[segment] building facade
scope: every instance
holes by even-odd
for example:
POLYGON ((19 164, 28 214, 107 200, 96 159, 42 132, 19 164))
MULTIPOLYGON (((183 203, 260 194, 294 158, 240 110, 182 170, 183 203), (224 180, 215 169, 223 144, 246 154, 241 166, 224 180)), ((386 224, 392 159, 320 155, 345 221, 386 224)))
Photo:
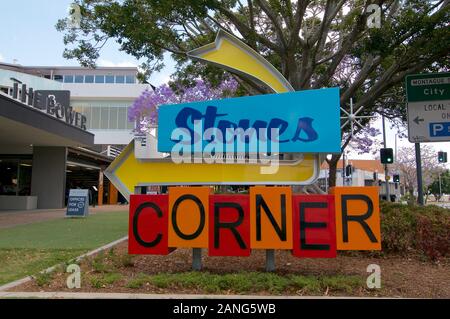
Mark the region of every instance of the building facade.
POLYGON ((99 67, 95 69, 90 69, 79 67, 26 66, 6 64, 0 64, 0 87, 5 91, 12 88, 15 79, 20 81, 35 89, 46 90, 69 90, 71 94, 71 106, 77 111, 86 116, 87 120, 87 130, 94 134, 94 145, 103 152, 108 152, 108 146, 121 149, 133 139, 134 122, 128 120, 128 109, 136 98, 144 91, 151 89, 150 84, 140 84, 137 80, 138 69, 134 67, 99 67))
POLYGON ((103 171, 120 151, 126 145, 133 139, 134 123, 128 120, 128 109, 135 99, 146 89, 150 89, 150 85, 136 83, 137 68, 98 68, 94 70, 77 67, 26 67, 20 65, 0 64, 0 210, 46 208, 61 208, 65 206, 69 188, 84 188, 95 189, 98 203, 116 203, 119 195, 113 185, 103 176, 103 171), (42 107, 36 98, 44 92, 68 96, 68 105, 49 106, 48 95, 45 100, 46 106, 42 107))

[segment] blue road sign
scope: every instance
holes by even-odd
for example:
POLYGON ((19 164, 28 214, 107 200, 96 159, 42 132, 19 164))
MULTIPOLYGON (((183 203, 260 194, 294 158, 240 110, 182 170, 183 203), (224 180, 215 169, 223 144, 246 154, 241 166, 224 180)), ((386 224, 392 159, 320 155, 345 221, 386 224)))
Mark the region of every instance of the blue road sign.
POLYGON ((450 136, 450 122, 440 122, 436 123, 431 123, 429 124, 430 136, 433 137, 439 137, 450 136))

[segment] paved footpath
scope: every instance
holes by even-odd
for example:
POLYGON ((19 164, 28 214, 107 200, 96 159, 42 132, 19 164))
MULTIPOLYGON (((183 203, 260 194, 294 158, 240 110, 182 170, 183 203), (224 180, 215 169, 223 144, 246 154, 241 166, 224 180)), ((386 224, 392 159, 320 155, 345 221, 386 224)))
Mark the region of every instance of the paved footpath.
MULTIPOLYGON (((0 211, 0 229, 8 228, 20 225, 33 223, 43 221, 55 219, 65 218, 66 208, 62 209, 48 209, 26 210, 22 211, 16 210, 4 211, 0 211)), ((104 205, 100 206, 96 206, 95 208, 91 206, 89 208, 89 214, 93 214, 109 212, 124 211, 128 211, 129 207, 128 205, 104 205)))
POLYGON ((0 299, 5 298, 32 298, 55 299, 271 299, 269 300, 278 299, 350 299, 384 299, 382 298, 338 297, 328 296, 271 296, 249 295, 207 295, 185 294, 145 294, 123 293, 87 293, 81 292, 77 293, 61 292, 0 292, 0 299))

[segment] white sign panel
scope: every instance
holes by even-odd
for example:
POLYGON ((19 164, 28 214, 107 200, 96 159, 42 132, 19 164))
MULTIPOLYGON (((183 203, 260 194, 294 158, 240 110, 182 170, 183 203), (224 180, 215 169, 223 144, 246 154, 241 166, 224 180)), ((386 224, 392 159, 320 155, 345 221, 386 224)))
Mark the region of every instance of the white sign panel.
POLYGON ((413 143, 421 142, 450 141, 450 100, 440 100, 442 101, 418 102, 412 102, 408 103, 408 119, 409 141, 413 143))

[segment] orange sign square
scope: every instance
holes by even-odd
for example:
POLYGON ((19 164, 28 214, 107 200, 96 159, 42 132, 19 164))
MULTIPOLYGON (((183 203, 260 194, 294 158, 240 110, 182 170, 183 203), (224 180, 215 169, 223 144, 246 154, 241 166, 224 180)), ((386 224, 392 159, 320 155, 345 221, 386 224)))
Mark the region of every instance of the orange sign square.
POLYGON ((336 224, 337 250, 381 250, 381 242, 380 219, 379 202, 378 187, 374 186, 372 187, 335 187, 331 188, 331 194, 335 194, 336 224))
POLYGON ((169 247, 202 248, 208 248, 209 208, 209 196, 211 191, 211 187, 169 187, 169 216, 168 239, 169 247))

